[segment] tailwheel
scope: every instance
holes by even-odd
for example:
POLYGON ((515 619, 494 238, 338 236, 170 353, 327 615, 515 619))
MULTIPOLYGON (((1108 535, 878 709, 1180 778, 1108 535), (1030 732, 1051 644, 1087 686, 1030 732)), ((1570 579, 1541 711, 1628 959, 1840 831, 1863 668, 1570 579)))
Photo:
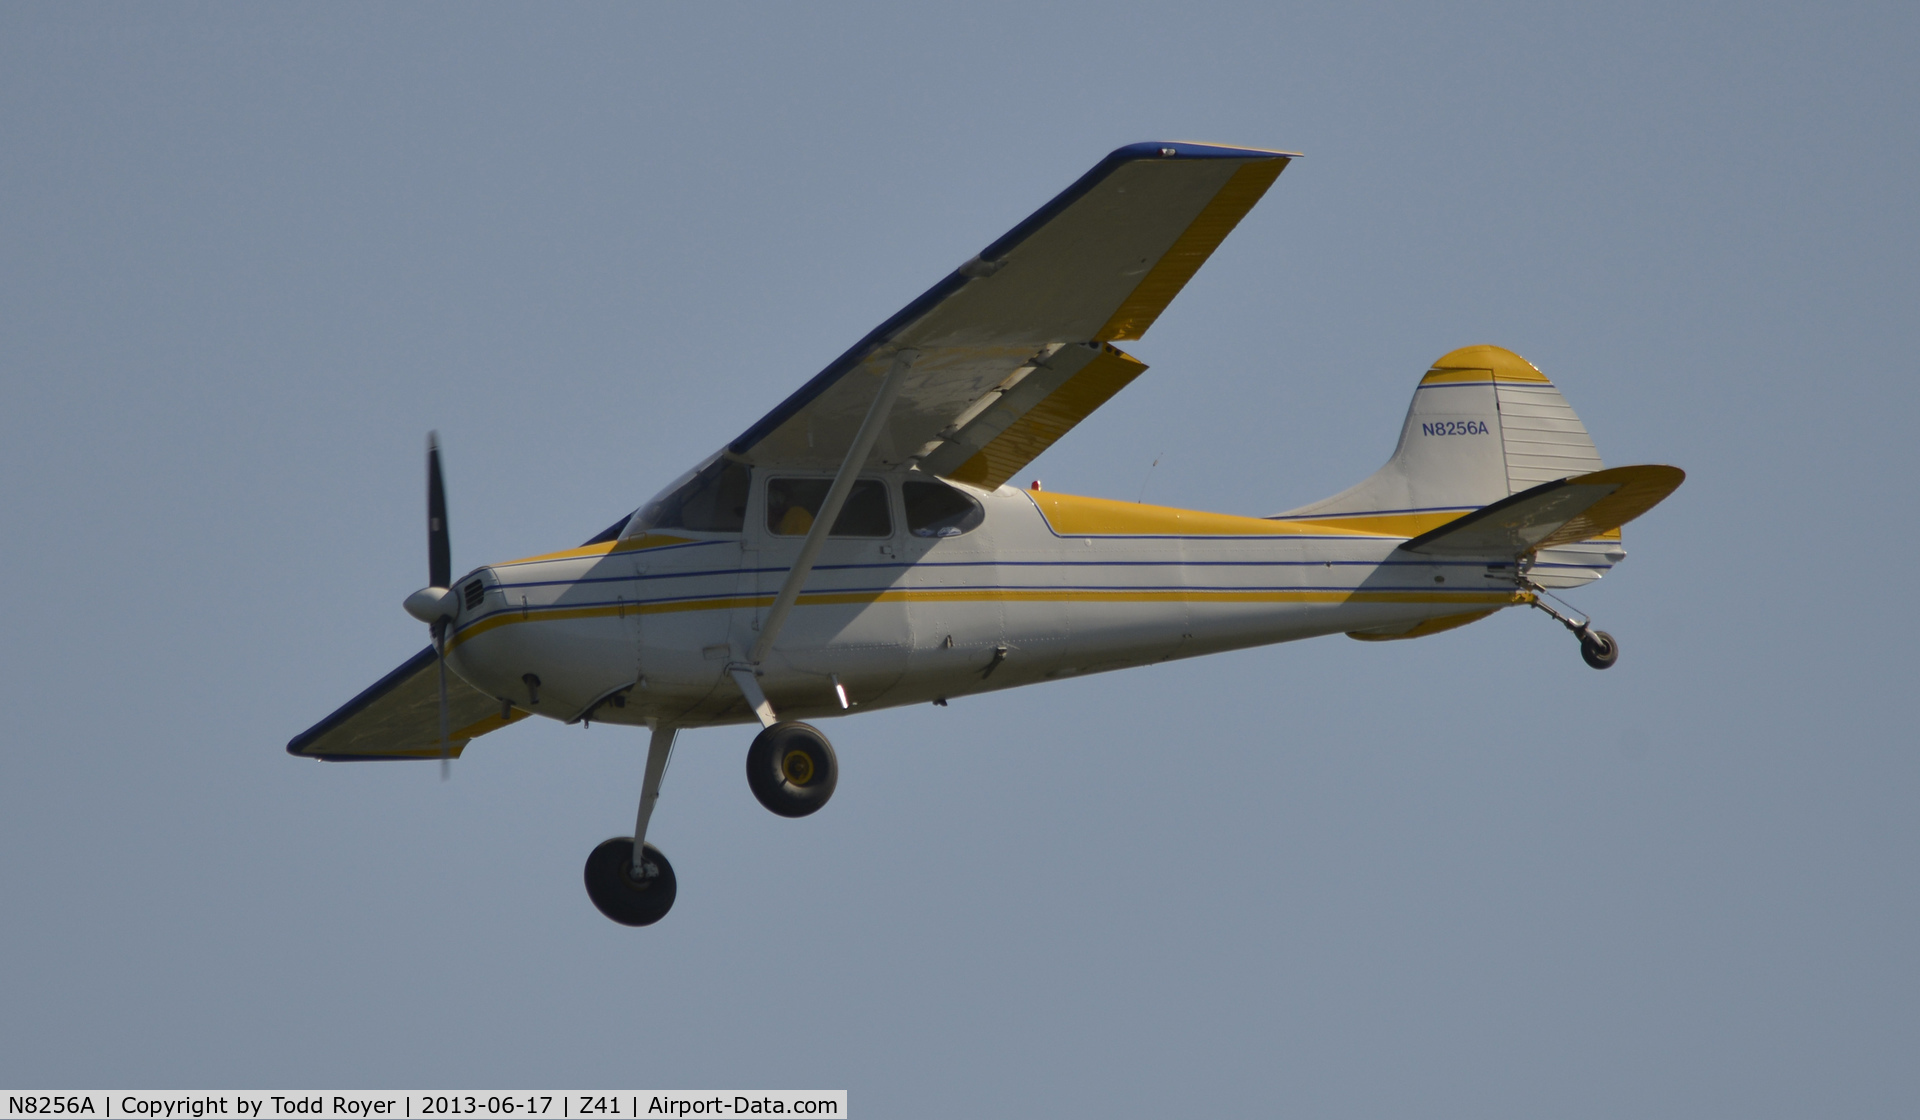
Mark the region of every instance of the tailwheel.
POLYGON ((1608 632, 1589 629, 1579 631, 1581 656, 1590 667, 1600 670, 1609 669, 1619 658, 1619 644, 1608 632))
POLYGON ((1523 557, 1513 581, 1525 594, 1525 600, 1529 606, 1544 612, 1557 621, 1578 639, 1582 658, 1590 667, 1599 670, 1610 668, 1619 659, 1619 643, 1609 633, 1591 628, 1592 620, 1528 577, 1531 560, 1523 557), (1542 598, 1553 598, 1566 607, 1572 616, 1565 614, 1545 602, 1542 598))
POLYGON ((584 872, 586 890, 595 905, 606 917, 620 924, 636 927, 651 925, 666 915, 674 903, 677 891, 675 874, 667 858, 651 843, 643 843, 641 860, 635 863, 633 837, 625 836, 608 839, 596 847, 586 861, 584 872))
POLYGON ((754 740, 747 755, 746 766, 749 785, 756 798, 770 811, 792 819, 808 815, 824 806, 837 786, 837 760, 828 739, 811 725, 797 722, 780 722, 764 728, 754 740))

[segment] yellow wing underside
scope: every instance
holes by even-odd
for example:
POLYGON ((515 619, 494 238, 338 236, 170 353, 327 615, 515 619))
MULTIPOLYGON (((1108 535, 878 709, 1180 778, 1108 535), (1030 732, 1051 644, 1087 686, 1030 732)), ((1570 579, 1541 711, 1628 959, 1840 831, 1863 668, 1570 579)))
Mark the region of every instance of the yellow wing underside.
MULTIPOLYGON (((432 759, 441 757, 438 668, 431 647, 412 658, 329 717, 288 744, 289 754, 332 761, 387 759, 432 759)), ((500 700, 481 692, 450 671, 448 675, 448 732, 446 755, 458 758, 469 741, 525 717, 528 713, 515 707, 504 711, 500 700)))

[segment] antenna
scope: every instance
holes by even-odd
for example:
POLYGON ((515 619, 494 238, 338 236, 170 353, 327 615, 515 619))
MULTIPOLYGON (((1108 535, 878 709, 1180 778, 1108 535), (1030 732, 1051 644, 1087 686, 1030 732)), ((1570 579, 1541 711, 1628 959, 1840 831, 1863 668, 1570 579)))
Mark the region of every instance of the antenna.
POLYGON ((1143 504, 1147 486, 1153 471, 1164 456, 1164 451, 1154 458, 1145 475, 1136 504, 1143 504))

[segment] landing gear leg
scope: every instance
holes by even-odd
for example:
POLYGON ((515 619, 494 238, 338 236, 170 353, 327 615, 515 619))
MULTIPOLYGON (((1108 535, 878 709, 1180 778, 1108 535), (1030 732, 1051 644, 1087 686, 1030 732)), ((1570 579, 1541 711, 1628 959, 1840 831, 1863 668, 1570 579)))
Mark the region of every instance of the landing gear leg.
POLYGON ((597 846, 587 859, 584 874, 586 889, 595 906, 611 920, 629 926, 646 926, 658 921, 672 908, 678 888, 671 864, 657 848, 645 842, 645 834, 678 729, 660 724, 652 731, 634 834, 630 837, 614 837, 597 846))
POLYGON ((1542 596, 1550 596, 1549 592, 1529 579, 1524 572, 1517 577, 1517 582, 1530 593, 1529 605, 1546 613, 1564 626, 1579 639, 1582 659, 1592 668, 1602 670, 1609 668, 1619 659, 1619 643, 1609 633, 1591 628, 1592 620, 1582 613, 1577 621, 1542 601, 1542 596))

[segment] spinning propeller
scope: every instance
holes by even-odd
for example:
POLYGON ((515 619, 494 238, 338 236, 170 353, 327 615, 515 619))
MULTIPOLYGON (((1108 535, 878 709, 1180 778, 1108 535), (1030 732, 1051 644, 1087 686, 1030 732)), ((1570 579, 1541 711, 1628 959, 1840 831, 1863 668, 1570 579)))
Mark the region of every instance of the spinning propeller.
POLYGON ((457 597, 452 589, 450 547, 446 513, 446 502, 436 432, 430 432, 427 445, 429 585, 407 597, 403 608, 413 617, 429 624, 438 667, 441 776, 444 781, 450 772, 449 712, 447 688, 446 648, 452 622, 457 612, 457 597))

